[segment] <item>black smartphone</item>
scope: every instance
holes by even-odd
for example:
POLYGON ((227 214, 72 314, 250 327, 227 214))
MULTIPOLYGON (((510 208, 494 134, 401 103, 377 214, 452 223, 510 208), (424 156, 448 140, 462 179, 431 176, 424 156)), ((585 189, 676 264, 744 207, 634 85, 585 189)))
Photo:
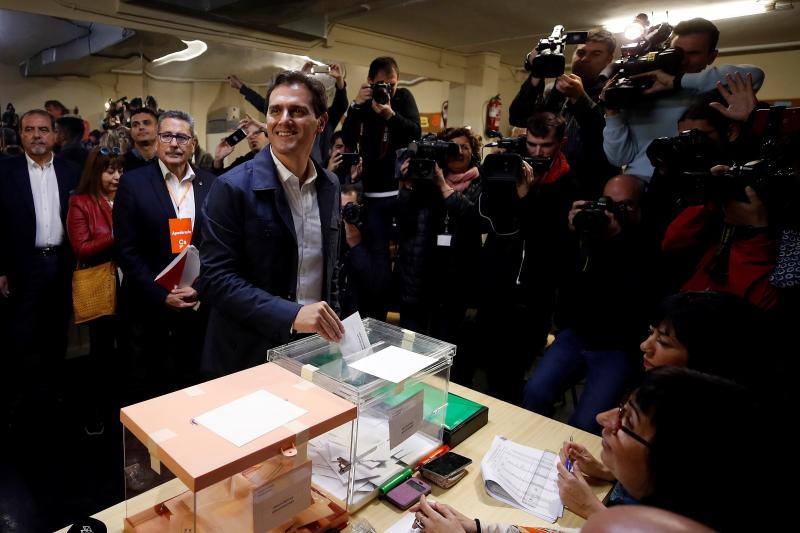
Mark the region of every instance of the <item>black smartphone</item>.
POLYGON ((342 153, 341 156, 342 166, 346 168, 358 163, 360 159, 360 155, 357 153, 342 153))
POLYGON ((457 474, 467 466, 473 462, 468 458, 453 452, 448 452, 443 455, 423 465, 421 469, 442 478, 446 478, 457 474))
POLYGON ((242 128, 240 128, 227 137, 225 139, 228 145, 234 146, 240 142, 247 137, 247 132, 242 128))

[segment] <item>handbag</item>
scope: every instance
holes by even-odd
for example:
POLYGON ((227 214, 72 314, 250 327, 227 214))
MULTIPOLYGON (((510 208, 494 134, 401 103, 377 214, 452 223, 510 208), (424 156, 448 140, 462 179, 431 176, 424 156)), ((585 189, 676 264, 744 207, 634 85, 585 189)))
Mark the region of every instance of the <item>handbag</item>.
POLYGON ((74 316, 76 324, 90 321, 103 316, 113 315, 115 313, 117 281, 116 276, 116 267, 114 262, 110 261, 95 266, 75 270, 72 279, 72 289, 74 316))

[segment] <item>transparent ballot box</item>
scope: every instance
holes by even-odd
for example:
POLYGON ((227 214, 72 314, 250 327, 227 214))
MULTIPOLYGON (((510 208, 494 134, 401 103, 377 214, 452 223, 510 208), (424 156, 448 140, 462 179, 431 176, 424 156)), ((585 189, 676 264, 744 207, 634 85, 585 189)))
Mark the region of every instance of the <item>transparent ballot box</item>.
POLYGON ((309 441, 308 453, 313 465, 313 482, 344 502, 352 513, 378 495, 380 486, 405 470, 413 467, 442 444, 450 371, 456 349, 454 345, 373 319, 362 320, 369 346, 345 357, 341 352, 340 344, 329 343, 317 334, 268 351, 268 359, 313 383, 357 405, 358 413, 351 450, 347 450, 348 439, 344 428, 337 428, 309 441))
POLYGON ((308 440, 334 431, 351 447, 357 412, 355 405, 274 364, 267 363, 253 368, 123 408, 120 416, 124 427, 125 532, 223 533, 232 532, 310 532, 344 528, 347 522, 346 504, 312 482, 312 464, 308 451, 308 440))

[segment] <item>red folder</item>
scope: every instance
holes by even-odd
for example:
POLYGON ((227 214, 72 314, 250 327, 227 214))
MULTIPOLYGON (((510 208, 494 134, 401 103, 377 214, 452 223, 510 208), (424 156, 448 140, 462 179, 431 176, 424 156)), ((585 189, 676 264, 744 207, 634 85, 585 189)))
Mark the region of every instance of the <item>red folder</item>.
POLYGON ((164 270, 156 276, 155 281, 167 290, 170 291, 177 287, 178 288, 189 286, 193 283, 199 273, 200 262, 199 257, 199 252, 195 246, 189 245, 179 254, 173 260, 164 270))

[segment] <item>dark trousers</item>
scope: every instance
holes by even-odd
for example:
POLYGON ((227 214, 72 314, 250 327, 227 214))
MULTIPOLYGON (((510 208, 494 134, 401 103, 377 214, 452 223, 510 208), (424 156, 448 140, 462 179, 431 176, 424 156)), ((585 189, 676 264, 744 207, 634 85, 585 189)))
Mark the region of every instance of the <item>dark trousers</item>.
POLYGON ((587 377, 584 388, 569 424, 580 429, 599 434, 601 428, 595 419, 596 415, 617 405, 625 391, 631 372, 630 364, 624 351, 619 349, 593 350, 587 349, 584 342, 576 332, 569 328, 559 333, 554 342, 545 353, 524 389, 523 407, 546 416, 553 416, 555 403, 571 385, 575 385, 580 378, 587 377))

